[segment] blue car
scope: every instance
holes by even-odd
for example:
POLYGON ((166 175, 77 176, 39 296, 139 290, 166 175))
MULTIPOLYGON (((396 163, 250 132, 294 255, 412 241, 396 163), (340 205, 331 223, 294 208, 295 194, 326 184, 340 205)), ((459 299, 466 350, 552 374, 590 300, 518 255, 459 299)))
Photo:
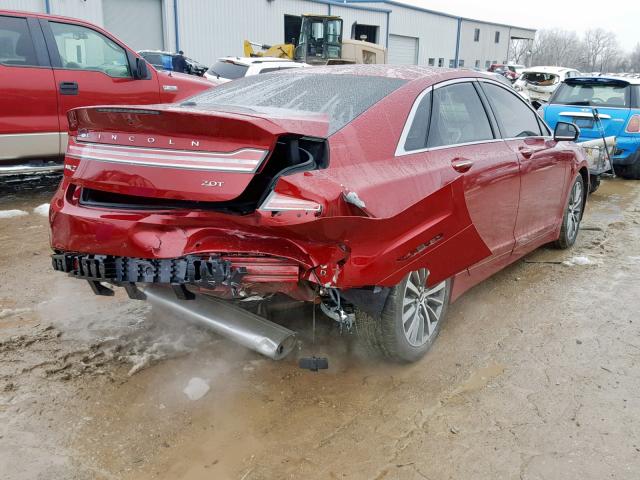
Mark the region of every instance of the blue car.
POLYGON ((625 178, 640 179, 640 79, 609 77, 576 77, 566 79, 555 92, 548 103, 540 108, 541 115, 549 126, 553 129, 558 121, 575 123, 580 129, 579 142, 603 138, 601 136, 616 136, 616 148, 612 158, 612 163, 617 174, 625 178), (594 116, 594 109, 598 111, 599 122, 594 116))

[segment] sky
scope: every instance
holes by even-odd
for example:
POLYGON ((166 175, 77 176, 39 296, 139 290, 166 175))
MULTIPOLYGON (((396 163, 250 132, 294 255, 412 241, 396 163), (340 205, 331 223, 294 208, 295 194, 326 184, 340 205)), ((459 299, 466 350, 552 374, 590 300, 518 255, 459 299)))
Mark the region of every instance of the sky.
POLYGON ((575 31, 580 34, 590 28, 602 28, 615 32, 622 48, 629 51, 640 42, 640 30, 638 26, 640 19, 640 0, 630 0, 607 1, 599 0, 562 0, 558 1, 504 0, 400 0, 400 2, 461 16, 537 29, 550 28, 558 28, 575 31), (611 4, 612 8, 604 7, 611 4))

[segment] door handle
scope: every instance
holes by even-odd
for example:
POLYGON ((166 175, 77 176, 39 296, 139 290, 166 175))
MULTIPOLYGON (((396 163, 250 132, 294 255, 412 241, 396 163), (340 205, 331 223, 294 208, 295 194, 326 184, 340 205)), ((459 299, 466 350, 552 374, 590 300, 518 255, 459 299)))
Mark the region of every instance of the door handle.
POLYGON ((59 90, 61 95, 77 95, 79 91, 78 83, 74 81, 70 81, 72 82, 60 82, 59 86, 59 90))
POLYGON ((524 158, 528 159, 534 154, 539 151, 541 150, 539 149, 533 149, 526 147, 522 146, 518 149, 520 153, 524 158))
POLYGON ((474 163, 470 160, 465 158, 454 158, 451 162, 453 169, 461 173, 464 173, 470 170, 474 163))

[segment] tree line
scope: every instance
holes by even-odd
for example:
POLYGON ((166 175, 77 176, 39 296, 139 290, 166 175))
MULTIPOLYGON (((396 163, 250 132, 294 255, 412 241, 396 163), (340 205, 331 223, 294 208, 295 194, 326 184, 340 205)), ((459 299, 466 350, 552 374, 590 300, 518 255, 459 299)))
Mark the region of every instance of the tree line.
POLYGON ((516 41, 512 49, 511 56, 515 62, 532 66, 541 65, 570 67, 585 72, 640 72, 640 43, 630 52, 626 52, 621 48, 615 33, 601 28, 590 29, 579 35, 574 31, 570 31, 558 29, 547 29, 539 30, 533 42, 522 40, 516 41))

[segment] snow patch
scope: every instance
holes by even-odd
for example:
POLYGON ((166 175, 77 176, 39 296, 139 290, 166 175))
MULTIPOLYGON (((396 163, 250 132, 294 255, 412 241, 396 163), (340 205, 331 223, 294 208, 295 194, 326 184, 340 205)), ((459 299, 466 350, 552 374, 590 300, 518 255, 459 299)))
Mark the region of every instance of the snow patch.
POLYGON ((206 395, 210 389, 208 382, 201 378, 197 377, 192 377, 189 381, 187 385, 183 390, 183 392, 190 400, 195 401, 200 399, 206 395))
POLYGON ((595 263, 587 257, 585 256, 575 256, 563 262, 562 261, 563 265, 568 266, 579 266, 590 265, 595 263))
POLYGON ((31 309, 29 308, 19 308, 15 309, 0 309, 0 319, 2 319, 7 318, 11 316, 23 314, 31 311, 31 309))
POLYGON ((180 356, 190 351, 190 347, 186 344, 183 336, 177 339, 169 335, 162 335, 150 344, 148 338, 137 339, 134 345, 130 347, 128 354, 121 355, 121 359, 131 364, 131 368, 128 372, 128 376, 132 376, 145 368, 158 361, 180 356))
POLYGON ((47 217, 48 217, 50 205, 49 203, 44 203, 33 209, 33 212, 42 216, 47 217))
POLYGON ((6 210, 0 211, 0 219, 6 219, 24 216, 28 215, 28 212, 21 210, 13 209, 11 210, 6 210))

